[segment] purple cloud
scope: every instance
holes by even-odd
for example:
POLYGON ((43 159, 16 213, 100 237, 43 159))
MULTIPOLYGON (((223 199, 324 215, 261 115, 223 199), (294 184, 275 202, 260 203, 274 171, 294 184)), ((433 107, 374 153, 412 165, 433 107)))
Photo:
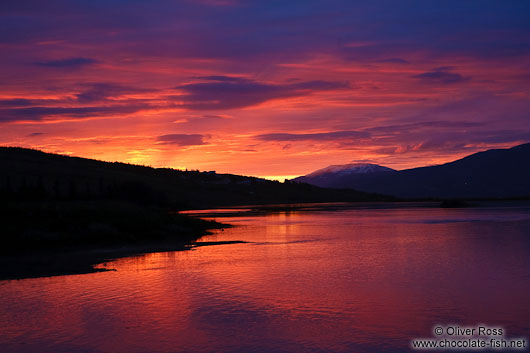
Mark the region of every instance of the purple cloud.
POLYGON ((152 90, 148 89, 138 88, 126 86, 110 83, 95 83, 90 85, 89 84, 89 88, 80 93, 76 94, 76 96, 79 102, 85 103, 103 101, 107 100, 109 98, 114 98, 122 96, 127 94, 140 93, 151 92, 152 90))
POLYGON ((0 107, 25 107, 30 106, 34 103, 30 100, 21 98, 14 98, 16 99, 12 99, 0 100, 0 107))
POLYGON ((25 136, 29 137, 35 137, 40 136, 45 134, 41 132, 33 132, 35 133, 31 133, 25 136))
POLYGON ((261 134, 254 137, 258 139, 264 141, 329 141, 349 139, 363 139, 370 138, 371 135, 367 132, 361 131, 337 131, 333 132, 321 133, 301 134, 283 133, 279 133, 261 134))
POLYGON ((434 84, 452 84, 464 82, 469 80, 469 78, 463 76, 457 73, 449 72, 450 68, 446 67, 441 67, 421 74, 415 75, 413 77, 421 80, 422 82, 434 84))
POLYGON ((75 107, 47 107, 39 106, 24 108, 0 109, 0 122, 27 121, 39 121, 47 118, 59 116, 65 118, 69 117, 82 118, 97 116, 113 116, 130 114, 142 110, 150 108, 150 106, 143 104, 129 104, 125 105, 105 106, 75 107))
POLYGON ((409 61, 406 60, 401 58, 390 58, 386 59, 378 60, 378 62, 382 63, 386 63, 403 64, 409 64, 409 61))
POLYGON ((242 82, 249 81, 243 78, 220 75, 212 75, 210 76, 204 76, 196 77, 197 79, 209 81, 231 82, 242 82))
POLYGON ((314 81, 309 81, 290 84, 275 84, 265 83, 247 79, 224 76, 210 76, 202 78, 210 81, 182 85, 175 88, 185 93, 183 96, 178 96, 175 98, 181 100, 183 106, 188 109, 195 110, 232 109, 251 106, 275 99, 292 97, 297 96, 308 95, 314 92, 349 88, 349 84, 342 82, 314 81))
POLYGON ((401 124, 391 125, 377 126, 370 128, 364 130, 375 134, 383 134, 387 135, 389 134, 408 133, 420 130, 429 129, 429 130, 436 129, 441 129, 446 128, 450 129, 463 128, 469 128, 478 127, 485 124, 481 122, 461 121, 445 121, 439 120, 437 121, 419 122, 415 123, 401 124))
POLYGON ((98 62, 97 60, 89 58, 79 57, 73 57, 75 58, 70 58, 55 60, 36 62, 35 64, 39 66, 55 68, 65 68, 76 69, 92 65, 98 62))

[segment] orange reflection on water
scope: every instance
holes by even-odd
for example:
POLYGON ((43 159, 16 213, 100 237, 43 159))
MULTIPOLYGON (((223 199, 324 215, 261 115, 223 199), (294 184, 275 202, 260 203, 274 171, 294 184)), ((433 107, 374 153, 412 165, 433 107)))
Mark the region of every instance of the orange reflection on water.
POLYGON ((121 259, 102 265, 115 271, 85 275, 5 282, 0 289, 5 304, 1 306, 0 315, 7 329, 0 333, 0 341, 5 347, 33 351, 56 351, 67 347, 71 351, 86 349, 106 352, 241 351, 298 351, 319 350, 335 352, 366 351, 407 351, 410 338, 430 336, 432 327, 439 322, 466 325, 489 323, 507 327, 509 335, 522 335, 527 327, 530 308, 526 296, 530 288, 528 244, 525 233, 530 221, 527 210, 505 211, 417 209, 387 209, 383 210, 351 210, 336 212, 293 212, 222 218, 238 226, 205 237, 206 241, 244 240, 248 243, 198 247, 190 251, 157 253, 121 259))

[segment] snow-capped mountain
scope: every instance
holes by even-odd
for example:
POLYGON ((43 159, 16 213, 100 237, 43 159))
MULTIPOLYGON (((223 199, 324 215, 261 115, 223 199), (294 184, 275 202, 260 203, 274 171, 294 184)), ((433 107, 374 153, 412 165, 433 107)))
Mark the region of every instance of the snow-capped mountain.
POLYGON ((325 168, 316 171, 304 176, 294 179, 295 181, 304 182, 323 187, 331 187, 335 186, 338 180, 344 177, 359 175, 379 174, 380 173, 394 172, 394 170, 390 168, 374 164, 366 163, 351 163, 353 164, 337 165, 331 165, 325 168))
POLYGON ((336 174, 340 175, 355 174, 364 174, 380 172, 385 172, 394 171, 393 169, 386 167, 374 164, 366 163, 351 163, 353 164, 337 165, 331 165, 325 168, 320 169, 305 176, 306 177, 315 177, 320 176, 326 174, 336 174))

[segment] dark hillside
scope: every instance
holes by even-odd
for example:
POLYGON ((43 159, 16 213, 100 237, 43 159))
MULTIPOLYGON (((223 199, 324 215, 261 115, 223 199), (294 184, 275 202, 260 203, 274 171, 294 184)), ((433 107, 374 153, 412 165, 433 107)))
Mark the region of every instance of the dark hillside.
MULTIPOLYGON (((392 171, 380 173, 340 175, 327 179, 332 181, 325 185, 329 187, 342 188, 349 188, 366 192, 380 193, 402 198, 415 198, 419 199, 430 198, 448 199, 452 198, 465 199, 489 199, 530 198, 530 144, 524 144, 508 149, 497 149, 476 153, 455 161, 441 165, 417 168, 399 171, 392 171)), ((317 184, 320 180, 304 177, 305 182, 317 184)))
POLYGON ((34 150, 2 147, 0 151, 0 194, 4 200, 11 199, 30 201, 69 200, 94 200, 107 199, 138 203, 144 205, 166 206, 175 209, 203 208, 230 205, 300 202, 365 201, 386 200, 386 197, 349 190, 334 190, 324 189, 306 184, 292 183, 282 183, 251 177, 246 177, 228 174, 217 174, 212 172, 182 171, 165 168, 155 168, 114 162, 113 163, 46 153, 34 150))

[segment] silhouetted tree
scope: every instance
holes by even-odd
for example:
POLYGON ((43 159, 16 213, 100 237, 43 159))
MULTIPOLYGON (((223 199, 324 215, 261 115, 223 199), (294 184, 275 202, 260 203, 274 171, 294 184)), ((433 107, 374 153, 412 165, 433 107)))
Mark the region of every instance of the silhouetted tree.
POLYGON ((55 178, 53 184, 53 188, 54 198, 57 199, 61 199, 62 195, 61 194, 61 190, 60 183, 58 178, 55 178))
POLYGON ((72 200, 76 198, 77 194, 77 192, 75 182, 74 180, 71 180, 69 184, 69 188, 68 197, 72 200))

